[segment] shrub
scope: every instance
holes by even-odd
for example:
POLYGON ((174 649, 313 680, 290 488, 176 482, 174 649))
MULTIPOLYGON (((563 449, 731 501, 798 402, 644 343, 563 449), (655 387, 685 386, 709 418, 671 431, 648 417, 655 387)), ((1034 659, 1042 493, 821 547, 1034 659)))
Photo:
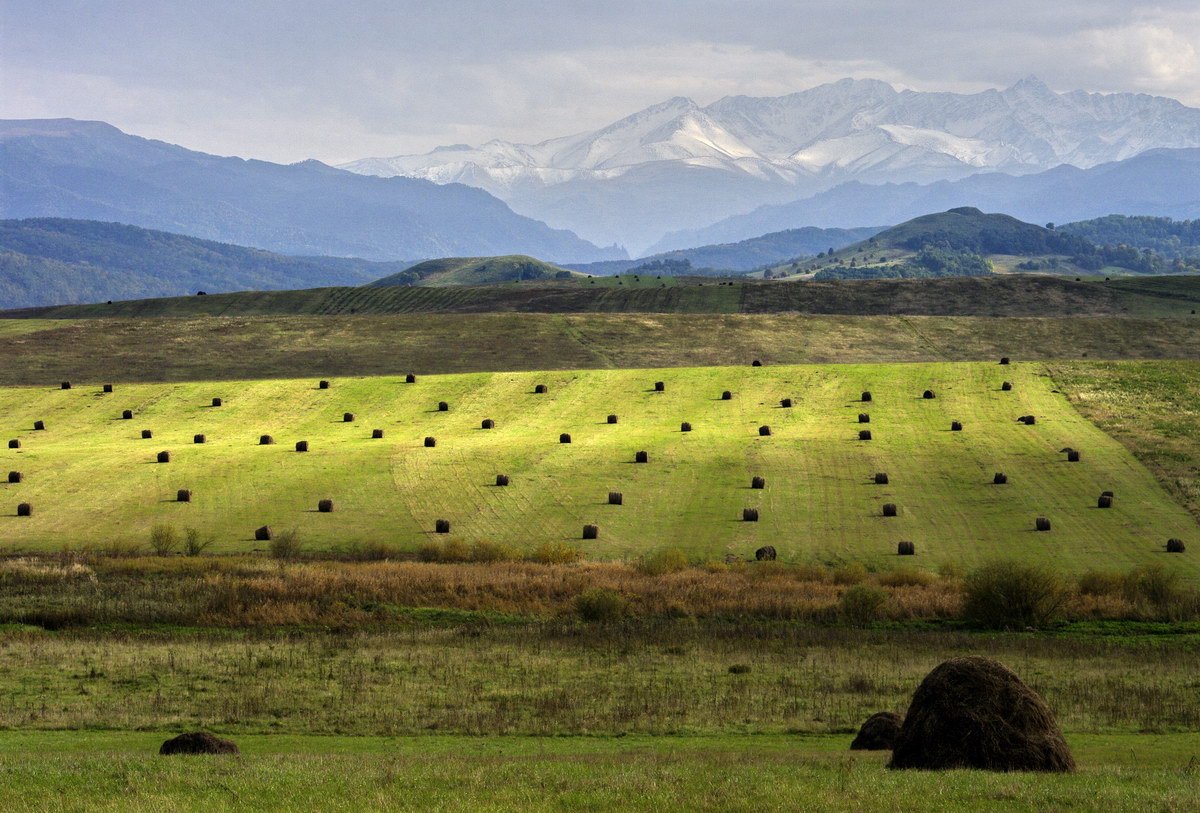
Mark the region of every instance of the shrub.
POLYGON ((749 674, 752 670, 748 664, 734 664, 729 666, 728 669, 729 674, 738 675, 749 674))
POLYGON ((642 556, 638 563, 638 569, 645 574, 655 576, 671 573, 678 572, 687 568, 689 563, 685 552, 677 547, 671 547, 650 552, 642 556))
POLYGON ((294 528, 274 534, 270 541, 269 550, 271 557, 278 560, 289 560, 297 558, 301 554, 302 546, 298 533, 294 528))
POLYGON ((171 554, 178 548, 180 540, 178 533, 174 527, 168 524, 157 524, 151 529, 150 538, 150 544, 155 556, 166 556, 171 554))
POLYGON ((858 584, 865 580, 868 574, 865 566, 860 563, 851 563, 835 568, 832 572, 832 577, 834 584, 841 585, 853 585, 858 584))
POLYGON ((187 527, 184 532, 183 552, 188 556, 197 556, 201 554, 214 543, 215 539, 212 535, 204 536, 197 528, 187 527))
POLYGON ((860 584, 853 586, 846 590, 841 599, 841 613, 848 622, 860 625, 869 623, 876 620, 880 617, 882 609, 888 598, 887 593, 880 588, 872 585, 860 584))
POLYGON ((1136 568, 1125 575, 1122 592, 1131 603, 1145 602, 1161 610, 1172 606, 1180 591, 1179 574, 1166 569, 1163 565, 1156 563, 1136 568))
POLYGON ((990 628, 1003 629, 1046 626, 1059 618, 1068 594, 1055 572, 1036 566, 1013 561, 999 561, 982 566, 968 575, 965 585, 964 616, 973 622, 990 628))
POLYGON ((1095 570, 1087 571, 1080 576, 1078 582, 1078 590, 1080 594, 1098 596, 1122 594, 1124 585, 1124 578, 1120 572, 1095 570))
POLYGON ((485 540, 474 542, 471 548, 470 557, 472 561, 486 563, 506 561, 514 561, 517 557, 516 551, 510 547, 501 543, 485 540))
POLYGON ((582 552, 578 548, 561 541, 556 542, 546 542, 540 545, 529 554, 528 559, 533 562, 541 564, 566 564, 573 563, 582 558, 582 552))
POLYGON ((588 622, 611 622, 619 620, 626 614, 627 604, 624 598, 613 590, 605 588, 592 588, 580 594, 575 600, 575 610, 581 620, 588 622))

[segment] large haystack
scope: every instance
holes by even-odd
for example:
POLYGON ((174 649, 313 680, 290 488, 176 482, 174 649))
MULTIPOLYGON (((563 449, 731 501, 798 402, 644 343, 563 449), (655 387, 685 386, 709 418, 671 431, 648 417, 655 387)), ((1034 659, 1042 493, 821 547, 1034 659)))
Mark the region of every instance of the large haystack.
POLYGON ((164 742, 160 748, 159 755, 240 754, 238 746, 230 740, 220 738, 205 732, 189 732, 177 736, 164 742))
POLYGON ((904 720, 899 715, 893 712, 879 712, 870 716, 863 724, 850 746, 850 750, 891 750, 904 720))
POLYGON ((890 768, 935 770, 965 768, 988 770, 1066 772, 1075 770, 1075 762, 1050 709, 1038 694, 1024 684, 1017 675, 998 662, 978 655, 949 660, 936 667, 917 688, 894 745, 890 768))

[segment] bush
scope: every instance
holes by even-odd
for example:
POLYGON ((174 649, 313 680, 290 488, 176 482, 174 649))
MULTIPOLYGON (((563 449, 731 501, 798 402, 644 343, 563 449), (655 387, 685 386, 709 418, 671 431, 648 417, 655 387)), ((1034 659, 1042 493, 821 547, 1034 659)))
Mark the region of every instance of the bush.
POLYGON ((846 620, 853 624, 863 625, 876 620, 880 617, 882 608, 888 598, 887 593, 879 587, 863 584, 853 586, 846 590, 841 599, 841 613, 846 620))
POLYGON ((625 599, 614 591, 606 588, 592 588, 579 595, 576 599, 575 608, 578 615, 585 622, 610 622, 618 620, 624 616, 627 608, 625 599))
POLYGON ((582 558, 582 552, 577 548, 564 542, 546 542, 536 548, 528 557, 530 561, 541 564, 567 564, 576 562, 582 558))
POLYGON ((867 578, 867 571, 864 565, 860 563, 851 563, 835 568, 832 573, 833 582, 838 585, 852 585, 859 584, 867 578))
POLYGON ((185 529, 183 547, 184 553, 188 556, 196 556, 200 555, 215 542, 215 538, 211 535, 205 536, 196 528, 189 527, 185 529))
POLYGON ((742 664, 737 664, 729 665, 728 671, 730 674, 737 675, 749 674, 752 670, 750 666, 746 664, 742 664))
POLYGON ((289 560, 297 558, 301 554, 302 546, 298 533, 294 528, 274 534, 270 542, 269 551, 272 558, 279 560, 289 560))
POLYGON ((1160 610, 1169 608, 1175 601, 1180 591, 1178 573, 1166 569, 1163 565, 1155 563, 1137 568, 1131 571, 1124 577, 1123 592, 1126 598, 1132 603, 1145 602, 1160 610))
MULTIPOLYGON (((800 564, 793 567, 791 571, 793 578, 799 582, 811 582, 820 583, 828 581, 830 577, 829 573, 825 568, 820 565, 812 564, 800 564)), ((865 568, 862 569, 863 579, 866 573, 865 568)))
POLYGON ((395 558, 396 552, 394 548, 386 543, 375 541, 367 542, 353 542, 348 544, 344 550, 343 558, 353 561, 382 561, 395 558))
POLYGON ((501 543, 484 540, 474 543, 470 552, 471 561, 487 563, 516 560, 517 556, 516 551, 501 543))
POLYGON ((968 575, 965 586, 964 616, 970 620, 987 628, 1008 629, 1045 626, 1057 621, 1068 597, 1067 591, 1058 576, 1053 572, 1037 566, 1013 561, 1001 561, 985 565, 968 575))
POLYGON ((1085 595, 1102 596, 1117 595, 1122 594, 1126 579, 1120 573, 1112 571, 1088 570, 1078 578, 1078 590, 1080 594, 1085 595))
POLYGON ((677 572, 686 569, 689 563, 686 555, 682 549, 674 547, 650 552, 642 556, 638 563, 638 569, 644 574, 654 576, 677 572))
POLYGON ((180 540, 178 533, 174 527, 168 524, 157 524, 151 529, 150 538, 150 544, 155 556, 167 556, 175 552, 179 545, 180 540))

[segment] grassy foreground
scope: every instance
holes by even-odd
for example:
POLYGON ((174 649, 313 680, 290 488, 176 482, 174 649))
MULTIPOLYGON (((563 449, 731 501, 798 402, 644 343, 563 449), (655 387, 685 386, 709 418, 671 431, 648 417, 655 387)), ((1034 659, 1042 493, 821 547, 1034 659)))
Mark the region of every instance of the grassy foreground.
MULTIPOLYGON (((759 545, 774 544, 785 561, 833 564, 857 560, 876 570, 894 567, 897 540, 913 540, 922 567, 963 566, 1014 554, 1073 573, 1095 566, 1122 568, 1159 560, 1167 537, 1194 537, 1197 525, 1125 448, 1078 415, 1038 365, 981 363, 639 370, 420 377, 414 385, 395 378, 337 379, 327 391, 306 380, 120 386, 110 395, 82 383, 71 390, 15 388, 0 391, 0 435, 22 439, 21 450, 0 448, 0 467, 23 472, 24 482, 0 485, 0 539, 18 549, 144 544, 156 523, 195 527, 216 538, 215 550, 250 551, 254 528, 296 529, 304 543, 317 550, 358 543, 386 544, 410 553, 434 538, 492 542, 520 549, 578 540, 584 522, 600 525, 599 539, 582 544, 588 558, 622 558, 671 544, 696 559, 751 555, 759 545), (1118 494, 1114 509, 1099 510, 1095 498, 1106 488, 1118 494), (1035 533, 1032 523, 1039 514, 1052 518, 1053 532, 1035 533), (450 519, 453 534, 433 536, 434 520, 450 519), (743 507, 760 508, 759 522, 740 521, 743 507), (1082 449, 1083 461, 1069 464, 1061 448, 1082 449), (33 503, 33 517, 16 517, 16 503, 33 503), (321 498, 334 499, 334 513, 316 513, 321 498), (899 517, 882 517, 882 504, 898 504, 899 517), (613 490, 624 493, 624 506, 605 504, 613 490), (493 485, 498 471, 511 475, 509 488, 493 485), (752 474, 767 478, 763 491, 749 488, 752 474), (175 502, 178 489, 193 490, 191 503, 175 502), (1025 413, 1038 416, 1036 427, 1015 422, 1025 413), (874 472, 888 472, 889 485, 872 484, 874 472), (637 450, 649 451, 649 465, 633 463, 637 450), (153 462, 161 449, 173 453, 170 464, 153 462), (996 471, 1008 473, 1009 485, 993 486, 996 471), (310 442, 309 454, 292 451, 301 438, 310 442), (259 446, 260 434, 272 434, 277 445, 259 446), (857 400, 863 389, 875 394, 869 405, 857 400), (549 394, 533 394, 535 382, 548 384, 549 394), (480 429, 484 417, 497 421, 495 430, 480 429), (422 448, 426 436, 437 437, 437 448, 422 448), (47 431, 32 431, 35 420, 46 420, 47 431), (964 431, 950 432, 951 420, 963 421, 964 431), (873 440, 858 440, 862 428, 870 428, 873 440), (134 420, 121 420, 121 409, 133 409, 134 420)), ((1168 563, 1192 578, 1198 573, 1196 556, 1179 556, 1168 563)))
POLYGON ((1200 808, 1196 794, 1200 756, 1195 737, 1146 735, 1068 736, 1081 770, 1069 776, 1018 775, 957 771, 941 773, 893 772, 883 768, 886 755, 847 752, 848 737, 758 737, 577 739, 467 738, 423 737, 385 740, 307 737, 243 737, 243 757, 155 757, 161 733, 0 734, 0 806, 9 811, 440 810, 668 810, 756 811, 766 809, 853 811, 872 809, 959 811, 1014 810, 1194 811, 1200 808))

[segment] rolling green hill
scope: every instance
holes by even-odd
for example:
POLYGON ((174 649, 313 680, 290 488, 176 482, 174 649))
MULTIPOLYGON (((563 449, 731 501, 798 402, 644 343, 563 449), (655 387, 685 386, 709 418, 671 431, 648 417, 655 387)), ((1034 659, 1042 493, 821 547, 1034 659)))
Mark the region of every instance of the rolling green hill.
POLYGON ((524 255, 511 256, 435 259, 419 263, 399 272, 369 283, 370 287, 389 287, 413 285, 428 286, 451 286, 486 285, 516 282, 564 280, 582 276, 576 272, 524 255))
MULTIPOLYGON (((0 467, 23 473, 23 483, 0 485, 0 538, 15 549, 56 550, 64 544, 98 546, 145 541, 156 522, 213 533, 219 551, 251 551, 254 528, 293 529, 313 549, 381 542, 409 552, 436 538, 500 542, 525 551, 544 543, 573 542, 594 558, 626 557, 664 545, 681 546, 695 559, 750 554, 766 543, 794 562, 860 561, 877 570, 893 568, 897 540, 915 541, 921 566, 970 565, 1012 553, 1071 572, 1157 561, 1167 536, 1195 537, 1197 524, 1123 447, 1078 415, 1033 362, 1003 368, 993 363, 655 369, 421 376, 414 385, 397 378, 335 379, 328 390, 309 379, 121 385, 110 395, 91 384, 62 389, 11 388, 0 391, 0 437, 21 439, 21 449, 0 448, 0 467), (1098 511, 1095 499, 1107 488, 1117 493, 1116 508, 1098 511), (599 524, 598 540, 578 543, 584 523, 599 524), (1039 514, 1052 518, 1052 532, 1036 533, 1032 523, 1039 514), (450 536, 432 535, 437 518, 451 521, 450 536), (1061 448, 1081 449, 1082 462, 1068 464, 1061 448), (15 517, 17 502, 33 504, 33 517, 15 517), (761 510, 757 523, 740 520, 746 506, 761 510), (624 506, 606 505, 609 491, 623 491, 624 506), (881 517, 883 503, 898 504, 899 517, 881 517), (334 513, 315 511, 322 498, 335 500, 334 513), (191 503, 175 502, 178 489, 192 489, 191 503), (767 478, 763 491, 749 488, 753 475, 767 478), (507 488, 493 485, 497 472, 512 477, 507 488), (1015 422, 1025 413, 1038 416, 1035 427, 1015 422), (1009 485, 991 484, 996 471, 1008 473, 1009 485), (308 454, 292 450, 297 440, 310 441, 308 454), (889 485, 871 483, 880 470, 889 474, 889 485), (649 464, 633 463, 638 450, 649 452, 649 464), (276 445, 258 445, 261 434, 274 435, 276 445), (170 463, 154 462, 163 449, 171 452, 170 463), (548 384, 548 394, 533 394, 535 383, 548 384), (437 437, 436 448, 423 448, 425 436, 437 437), (951 420, 963 421, 964 431, 950 432, 951 420), (858 399, 869 388, 873 402, 858 399)), ((1179 557, 1170 564, 1196 576, 1197 559, 1179 557)))
POLYGON ((1116 246, 1123 245, 1139 249, 1149 249, 1168 259, 1200 259, 1200 220, 1176 220, 1166 217, 1110 215, 1104 217, 1060 225, 1057 230, 1082 237, 1097 245, 1106 246, 1116 246))

